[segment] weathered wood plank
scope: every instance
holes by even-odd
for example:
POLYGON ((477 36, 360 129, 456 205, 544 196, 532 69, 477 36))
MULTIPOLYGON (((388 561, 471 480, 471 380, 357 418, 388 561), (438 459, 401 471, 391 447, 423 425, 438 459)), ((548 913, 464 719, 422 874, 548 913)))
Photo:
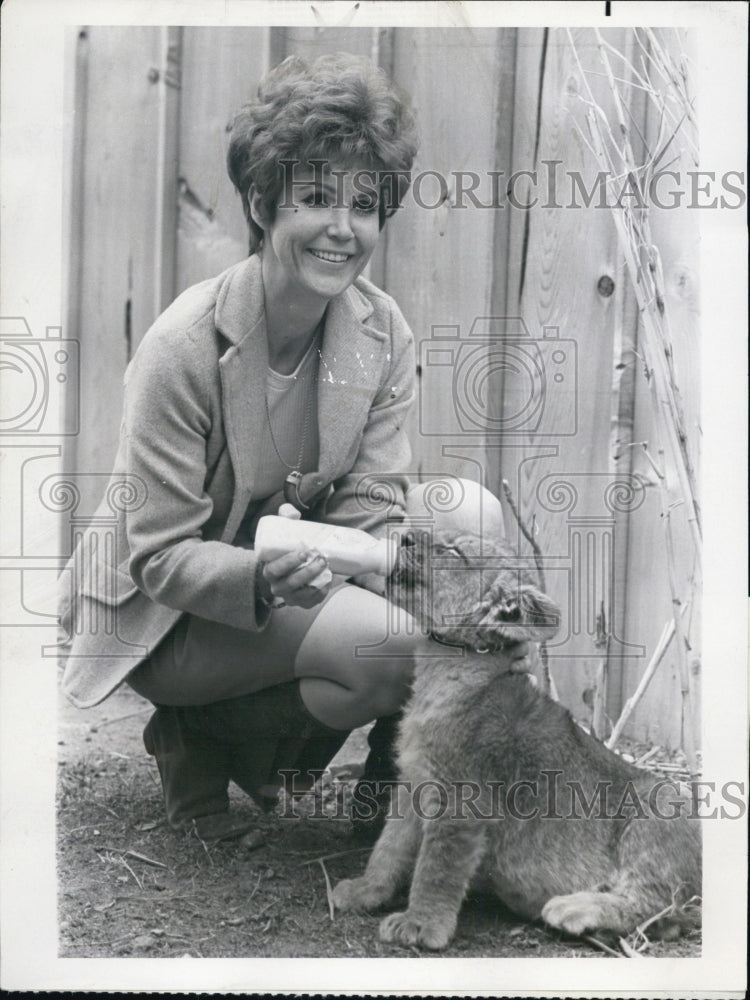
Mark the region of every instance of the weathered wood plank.
POLYGON ((78 472, 107 473, 111 467, 121 414, 122 374, 139 337, 155 318, 159 269, 156 258, 162 247, 153 223, 157 216, 157 190, 160 112, 159 85, 152 72, 160 72, 164 55, 162 34, 156 27, 121 28, 95 26, 86 29, 85 49, 79 56, 79 70, 85 68, 85 93, 81 94, 86 120, 79 147, 74 152, 74 174, 77 184, 80 215, 73 251, 81 256, 78 289, 72 301, 70 335, 81 340, 81 429, 77 440, 75 463, 78 472))
MULTIPOLYGON (((698 475, 700 452, 700 406, 698 374, 700 370, 700 314, 697 266, 699 250, 698 213, 687 207, 690 190, 686 171, 697 169, 691 157, 676 138, 664 163, 677 156, 668 169, 676 174, 659 185, 660 199, 669 206, 673 190, 682 203, 668 208, 652 207, 649 213, 653 240, 661 257, 665 282, 665 314, 671 326, 676 377, 681 392, 691 459, 698 475)), ((635 448, 635 471, 652 483, 648 507, 633 524, 628 557, 628 627, 652 651, 664 624, 673 617, 667 572, 665 541, 656 478, 642 450, 635 448)), ((684 622, 691 648, 688 655, 695 697, 694 728, 699 734, 700 712, 700 578, 695 581, 694 548, 688 521, 688 507, 680 501, 680 492, 673 462, 668 454, 663 462, 674 505, 671 516, 675 545, 678 596, 682 603, 693 600, 684 622)), ((629 731, 634 735, 673 747, 680 746, 684 728, 678 650, 674 641, 635 713, 629 731)), ((658 438, 650 389, 645 379, 643 364, 637 366, 634 441, 646 441, 657 462, 658 438)), ((648 143, 655 143, 659 127, 657 110, 650 104, 645 133, 648 143)), ((633 693, 640 675, 639 665, 630 664, 625 677, 626 697, 633 693)), ((667 36, 673 46, 677 37, 667 36)))
POLYGON ((270 37, 268 28, 185 28, 183 37, 179 177, 179 216, 177 234, 177 291, 216 274, 246 256, 248 245, 247 229, 240 201, 227 176, 225 161, 233 118, 245 102, 251 98, 268 66, 270 37))
MULTIPOLYGON (((612 411, 613 345, 617 298, 612 295, 618 275, 614 228, 605 212, 577 197, 578 208, 571 207, 569 171, 578 171, 590 190, 597 172, 575 130, 585 130, 584 107, 579 98, 581 84, 565 32, 519 31, 516 71, 513 149, 513 170, 537 171, 537 175, 516 181, 513 191, 518 204, 539 201, 532 208, 511 207, 507 310, 523 317, 529 341, 510 342, 504 389, 504 412, 509 431, 503 438, 502 468, 528 521, 535 515, 539 541, 548 558, 547 586, 564 607, 564 633, 549 648, 551 668, 562 700, 581 718, 591 709, 593 685, 604 649, 597 647, 597 626, 603 608, 608 624, 613 605, 614 558, 627 515, 612 504, 609 438, 612 411), (549 187, 554 170, 559 183, 549 187)), ((584 67, 593 67, 597 54, 587 33, 576 33, 584 67)))
POLYGON ((484 399, 478 406, 484 410, 489 387, 481 357, 483 336, 468 340, 482 330, 482 319, 489 315, 494 264, 493 257, 494 213, 491 207, 477 207, 470 196, 459 192, 471 182, 459 179, 459 172, 475 172, 481 183, 475 194, 480 203, 488 206, 491 198, 489 172, 495 168, 499 65, 497 30, 420 29, 396 31, 394 42, 394 77, 414 99, 422 142, 415 168, 417 179, 405 207, 389 224, 385 286, 401 305, 420 345, 421 399, 412 430, 417 472, 424 473, 451 472, 485 481, 487 473, 486 413, 475 413, 470 405, 460 421, 456 401, 462 393, 476 389, 484 399), (455 384, 446 351, 453 352, 454 366, 472 353, 481 368, 475 378, 457 373, 459 384, 455 384), (434 333, 442 335, 446 343, 430 346, 434 333))

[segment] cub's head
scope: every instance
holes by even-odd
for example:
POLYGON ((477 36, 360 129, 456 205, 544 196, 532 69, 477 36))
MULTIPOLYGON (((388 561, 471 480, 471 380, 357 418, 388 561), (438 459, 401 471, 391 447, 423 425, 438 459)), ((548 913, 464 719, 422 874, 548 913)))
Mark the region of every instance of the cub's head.
POLYGON ((389 581, 389 597, 414 617, 424 631, 445 642, 462 645, 478 650, 496 650, 520 641, 549 639, 557 632, 560 622, 560 608, 538 588, 529 570, 529 559, 521 559, 504 540, 465 533, 452 535, 410 531, 403 536, 396 565, 389 581))

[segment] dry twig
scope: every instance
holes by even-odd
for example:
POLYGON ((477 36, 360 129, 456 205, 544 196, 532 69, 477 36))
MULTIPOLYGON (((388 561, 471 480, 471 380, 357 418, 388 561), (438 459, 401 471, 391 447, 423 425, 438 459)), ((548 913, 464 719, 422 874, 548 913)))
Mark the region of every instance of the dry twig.
MULTIPOLYGON (((672 97, 684 103, 681 114, 671 121, 672 133, 664 143, 659 135, 654 152, 646 146, 647 157, 643 165, 637 162, 630 140, 630 131, 626 109, 609 58, 612 46, 594 29, 602 63, 612 95, 617 122, 615 130, 595 98, 580 60, 572 33, 568 29, 568 36, 581 77, 588 94, 587 120, 591 141, 581 137, 612 184, 626 178, 635 198, 617 198, 612 208, 612 215, 641 315, 644 331, 643 349, 651 379, 658 384, 655 414, 662 433, 670 448, 684 496, 691 505, 692 515, 689 520, 699 558, 701 549, 701 521, 695 476, 688 449, 688 438, 681 398, 674 371, 671 337, 665 306, 665 286, 658 248, 653 244, 648 217, 649 180, 677 133, 684 137, 683 121, 694 121, 691 102, 683 85, 672 97)), ((647 39, 659 54, 658 68, 662 73, 669 58, 654 33, 650 32, 647 39)), ((648 93, 663 118, 667 106, 657 87, 652 85, 648 93)), ((644 70, 642 81, 648 79, 648 70, 644 70)))
POLYGON ((581 935, 582 940, 584 940, 613 957, 618 958, 622 957, 619 953, 597 938, 591 935, 581 935))
POLYGON ((143 884, 130 866, 125 859, 125 856, 121 856, 120 859, 121 863, 129 872, 135 881, 141 891, 143 890, 143 884))
POLYGON ((373 847, 363 847, 361 848, 355 848, 326 855, 307 860, 299 863, 299 867, 305 866, 318 863, 356 853, 370 852, 373 847))
MULTIPOLYGON (((502 486, 506 501, 512 512, 520 530, 531 546, 533 553, 541 590, 546 593, 546 582, 543 563, 543 553, 536 539, 534 531, 527 526, 518 509, 509 484, 507 480, 503 479, 502 486)), ((554 689, 549 668, 546 642, 540 642, 539 647, 539 652, 542 669, 542 681, 544 693, 554 697, 554 689)))
MULTIPOLYGON (((607 742, 606 746, 611 749, 616 745, 630 716, 642 698, 666 652, 675 633, 675 624, 673 620, 666 623, 650 661, 643 674, 634 693, 626 702, 607 742)), ((689 602, 681 608, 680 614, 684 615, 689 606, 689 602)))
POLYGON ((332 891, 332 887, 330 881, 325 865, 322 859, 318 859, 324 876, 325 882, 327 899, 328 903, 330 920, 333 921, 335 910, 332 891))
POLYGON ((631 946, 625 938, 619 937, 619 944, 621 949, 626 956, 630 958, 638 958, 643 957, 638 950, 631 946))
POLYGON ((93 848, 97 851, 105 851, 129 857, 133 859, 154 867, 167 870, 167 865, 149 858, 144 855, 130 849, 126 849, 102 845, 97 845, 93 848))

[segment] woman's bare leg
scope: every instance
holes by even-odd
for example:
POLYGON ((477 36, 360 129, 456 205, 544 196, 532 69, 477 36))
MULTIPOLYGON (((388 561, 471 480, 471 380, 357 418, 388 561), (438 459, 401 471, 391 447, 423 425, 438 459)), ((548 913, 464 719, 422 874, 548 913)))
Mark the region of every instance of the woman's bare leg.
POLYGON ((377 717, 390 715, 398 711, 407 696, 413 668, 413 653, 418 636, 412 617, 394 608, 383 598, 360 588, 348 587, 340 590, 328 600, 303 639, 294 664, 295 676, 299 678, 302 697, 311 714, 332 728, 351 729, 364 725, 377 717))

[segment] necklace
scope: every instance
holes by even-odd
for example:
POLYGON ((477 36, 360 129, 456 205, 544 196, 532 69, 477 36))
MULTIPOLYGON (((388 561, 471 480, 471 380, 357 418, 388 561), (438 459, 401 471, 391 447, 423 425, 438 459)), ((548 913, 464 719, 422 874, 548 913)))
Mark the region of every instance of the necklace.
MULTIPOLYGON (((269 434, 274 451, 279 461, 289 471, 285 478, 283 490, 285 501, 292 504, 300 511, 310 509, 310 505, 304 503, 300 496, 299 489, 302 479, 301 467, 308 436, 315 396, 315 390, 318 381, 317 377, 313 376, 312 385, 308 388, 299 450, 295 464, 291 465, 282 455, 274 436, 267 391, 264 398, 269 434)), ((315 333, 314 342, 319 336, 321 327, 320 324, 315 333)), ((317 350, 318 357, 322 358, 319 346, 317 350)))
POLYGON ((265 405, 270 439, 277 457, 284 467, 294 472, 299 472, 303 457, 309 428, 314 398, 314 388, 318 379, 314 379, 312 389, 308 390, 299 452, 296 461, 291 466, 281 454, 274 436, 267 393, 265 396, 265 405))

